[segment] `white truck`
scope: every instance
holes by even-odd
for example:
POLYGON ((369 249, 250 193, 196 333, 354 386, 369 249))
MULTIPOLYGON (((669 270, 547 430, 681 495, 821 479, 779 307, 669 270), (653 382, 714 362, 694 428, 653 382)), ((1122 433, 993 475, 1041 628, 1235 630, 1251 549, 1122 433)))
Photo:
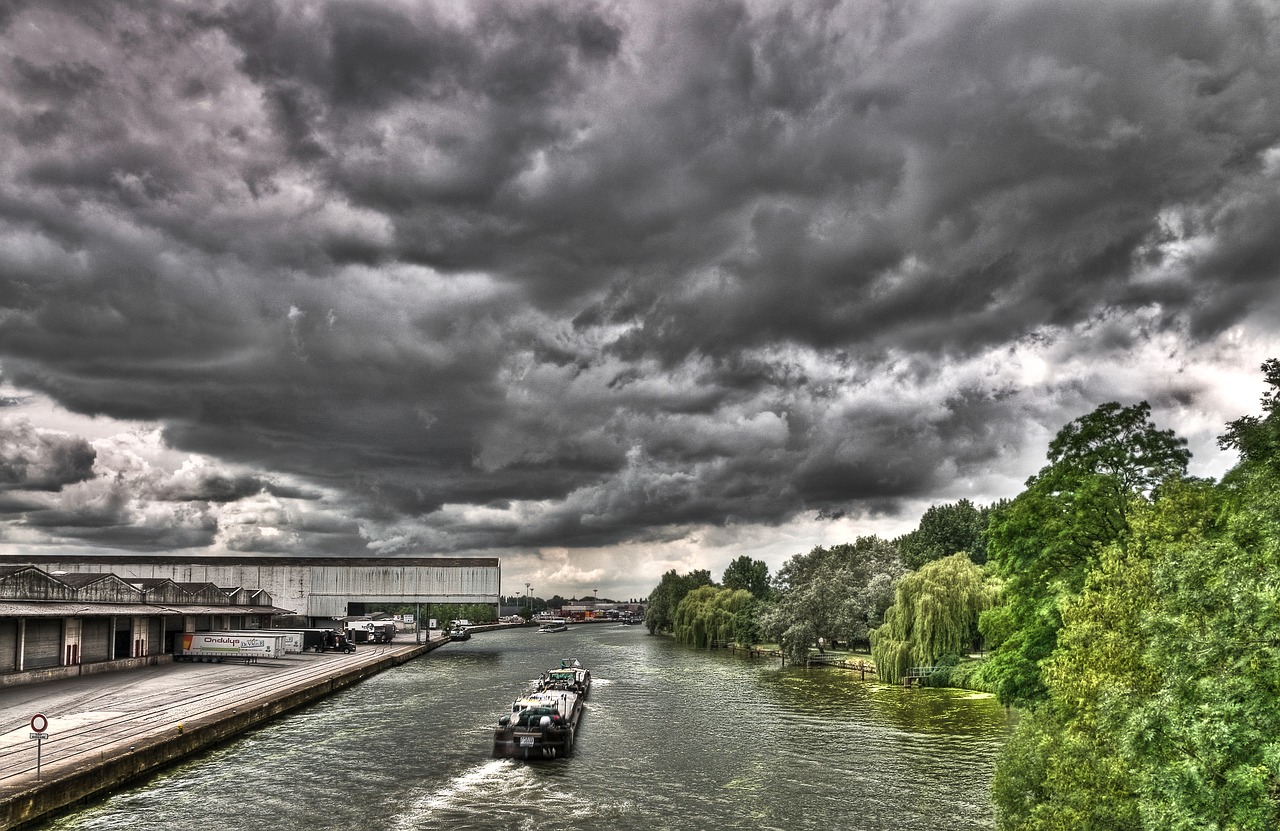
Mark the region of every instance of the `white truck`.
POLYGON ((284 637, 280 635, 262 634, 245 634, 215 632, 183 633, 175 642, 174 661, 220 662, 229 660, 254 663, 260 658, 282 658, 285 654, 284 637))
POLYGON ((388 620, 368 621, 368 620, 347 621, 347 627, 352 633, 354 638, 357 642, 390 643, 394 638, 397 632, 396 622, 388 620))

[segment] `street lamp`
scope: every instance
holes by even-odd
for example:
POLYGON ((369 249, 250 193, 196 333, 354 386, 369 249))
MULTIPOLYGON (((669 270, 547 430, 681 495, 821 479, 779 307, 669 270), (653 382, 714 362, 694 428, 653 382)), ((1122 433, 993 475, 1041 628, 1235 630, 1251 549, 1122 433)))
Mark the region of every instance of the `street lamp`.
POLYGON ((526 605, 532 616, 531 599, 531 584, 527 582, 525 583, 526 589, 526 605))

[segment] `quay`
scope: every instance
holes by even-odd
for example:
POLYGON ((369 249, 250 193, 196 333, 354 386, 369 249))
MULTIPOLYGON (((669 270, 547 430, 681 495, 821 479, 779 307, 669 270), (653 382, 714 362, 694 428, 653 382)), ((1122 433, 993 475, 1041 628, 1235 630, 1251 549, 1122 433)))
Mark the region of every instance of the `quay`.
POLYGON ((231 740, 283 714, 422 655, 448 642, 448 636, 438 635, 418 644, 412 634, 402 634, 387 645, 362 644, 354 653, 307 653, 253 663, 186 663, 167 660, 152 666, 46 682, 0 688, 0 831, 23 828, 159 770, 193 754, 231 740), (46 740, 31 738, 39 714, 47 719, 46 740))

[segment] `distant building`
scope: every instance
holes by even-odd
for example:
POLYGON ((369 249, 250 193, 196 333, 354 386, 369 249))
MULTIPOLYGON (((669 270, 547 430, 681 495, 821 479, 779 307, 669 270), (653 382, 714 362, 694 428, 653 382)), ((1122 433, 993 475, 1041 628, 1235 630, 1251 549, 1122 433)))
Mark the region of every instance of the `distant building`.
POLYGON ((591 602, 581 603, 571 602, 563 605, 559 612, 560 616, 570 620, 622 619, 631 616, 644 616, 644 606, 640 603, 633 603, 604 602, 598 603, 591 602))

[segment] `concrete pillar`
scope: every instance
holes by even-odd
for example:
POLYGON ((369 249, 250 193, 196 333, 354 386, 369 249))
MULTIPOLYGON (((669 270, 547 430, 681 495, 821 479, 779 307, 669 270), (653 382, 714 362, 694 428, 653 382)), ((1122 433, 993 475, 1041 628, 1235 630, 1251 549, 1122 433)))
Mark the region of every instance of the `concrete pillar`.
POLYGON ((80 657, 82 641, 82 628, 83 620, 79 618, 66 618, 64 622, 64 645, 62 662, 64 666, 74 666, 80 664, 80 657))
POLYGON ((147 626, 145 617, 133 617, 132 622, 131 638, 133 645, 133 652, 132 657, 141 657, 145 656, 149 653, 147 641, 147 626))

